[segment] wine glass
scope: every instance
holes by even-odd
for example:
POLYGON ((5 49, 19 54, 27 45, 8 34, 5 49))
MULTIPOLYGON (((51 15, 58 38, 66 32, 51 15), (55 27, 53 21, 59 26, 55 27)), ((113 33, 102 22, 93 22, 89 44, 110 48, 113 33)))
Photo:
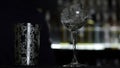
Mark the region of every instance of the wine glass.
POLYGON ((67 29, 71 32, 72 36, 73 50, 73 58, 71 63, 66 65, 63 65, 63 67, 77 67, 86 66, 84 64, 80 64, 77 59, 76 54, 76 40, 77 30, 81 28, 86 22, 89 17, 89 15, 88 11, 84 6, 84 5, 79 4, 81 3, 75 3, 77 4, 73 4, 63 9, 63 11, 61 13, 61 22, 65 27, 67 29))

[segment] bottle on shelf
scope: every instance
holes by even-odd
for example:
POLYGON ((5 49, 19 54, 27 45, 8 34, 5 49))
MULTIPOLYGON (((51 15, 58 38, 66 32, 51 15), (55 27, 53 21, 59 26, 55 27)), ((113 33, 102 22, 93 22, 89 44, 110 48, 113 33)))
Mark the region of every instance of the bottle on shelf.
POLYGON ((79 41, 77 42, 82 43, 84 43, 85 42, 84 37, 85 27, 80 28, 78 31, 80 32, 78 33, 79 39, 78 38, 79 41))
POLYGON ((112 12, 111 14, 111 18, 110 22, 111 26, 110 31, 110 36, 111 38, 110 39, 111 43, 119 43, 119 41, 118 36, 119 36, 118 32, 117 19, 116 12, 112 12))
POLYGON ((101 43, 102 41, 102 33, 101 35, 102 29, 100 28, 103 28, 99 25, 101 25, 101 17, 100 13, 96 13, 96 22, 94 28, 95 35, 93 36, 95 36, 94 39, 95 37, 94 42, 97 43, 101 43))

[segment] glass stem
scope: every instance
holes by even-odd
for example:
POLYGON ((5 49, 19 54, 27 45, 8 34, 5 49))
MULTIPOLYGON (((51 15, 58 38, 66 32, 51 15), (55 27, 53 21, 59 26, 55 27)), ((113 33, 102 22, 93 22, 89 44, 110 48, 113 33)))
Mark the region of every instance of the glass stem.
POLYGON ((73 57, 72 62, 73 64, 77 64, 78 62, 76 55, 76 41, 77 31, 73 31, 71 32, 72 36, 73 48, 73 57))

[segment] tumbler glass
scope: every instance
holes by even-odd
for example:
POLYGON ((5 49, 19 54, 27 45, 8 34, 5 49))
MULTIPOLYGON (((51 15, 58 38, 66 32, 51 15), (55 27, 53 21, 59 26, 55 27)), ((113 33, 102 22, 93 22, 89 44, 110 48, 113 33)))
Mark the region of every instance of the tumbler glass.
POLYGON ((19 23, 15 24, 15 64, 18 65, 29 66, 38 65, 39 63, 39 54, 40 40, 40 25, 39 24, 25 23, 19 23))

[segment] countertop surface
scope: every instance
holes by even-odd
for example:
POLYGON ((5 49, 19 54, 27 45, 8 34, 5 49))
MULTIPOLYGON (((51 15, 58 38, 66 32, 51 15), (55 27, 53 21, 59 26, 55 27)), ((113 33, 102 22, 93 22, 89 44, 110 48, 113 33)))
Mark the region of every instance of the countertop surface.
MULTIPOLYGON (((0 68, 69 68, 71 67, 64 67, 57 65, 59 66, 0 66, 0 68)), ((87 66, 85 67, 77 67, 78 68, 120 68, 120 66, 87 66)), ((72 67, 72 68, 76 68, 76 67, 72 67)))

